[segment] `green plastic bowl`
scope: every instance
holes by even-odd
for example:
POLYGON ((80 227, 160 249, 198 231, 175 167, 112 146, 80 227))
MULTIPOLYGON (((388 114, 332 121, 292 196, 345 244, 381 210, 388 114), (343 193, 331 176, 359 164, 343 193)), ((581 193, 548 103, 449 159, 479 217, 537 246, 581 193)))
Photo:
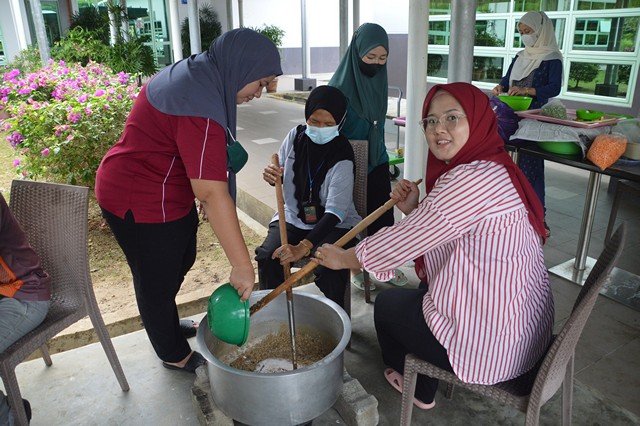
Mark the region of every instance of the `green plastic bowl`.
POLYGON ((250 312, 249 301, 241 301, 236 289, 232 287, 230 283, 226 283, 217 288, 212 294, 208 301, 208 306, 207 315, 209 328, 212 334, 220 340, 230 344, 234 344, 240 346, 246 342, 249 334, 250 320, 250 312))
POLYGON ((532 98, 527 96, 508 96, 502 95, 497 98, 509 106, 515 111, 523 111, 528 109, 532 102, 532 98))
POLYGON ((597 120, 604 116, 603 112, 591 110, 579 109, 580 110, 576 110, 576 117, 581 120, 588 121, 592 121, 597 120))
POLYGON ((575 155, 582 154, 582 151, 579 145, 573 142, 537 142, 537 145, 543 150, 554 153, 566 155, 575 155))

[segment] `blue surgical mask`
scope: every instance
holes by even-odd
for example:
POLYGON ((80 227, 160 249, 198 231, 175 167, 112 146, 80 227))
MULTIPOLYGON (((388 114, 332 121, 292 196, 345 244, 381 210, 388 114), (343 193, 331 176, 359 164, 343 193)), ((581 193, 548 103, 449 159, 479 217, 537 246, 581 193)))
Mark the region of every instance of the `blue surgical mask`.
POLYGON ((323 145, 331 141, 339 135, 338 126, 320 127, 316 127, 307 125, 305 132, 308 137, 316 144, 323 145))

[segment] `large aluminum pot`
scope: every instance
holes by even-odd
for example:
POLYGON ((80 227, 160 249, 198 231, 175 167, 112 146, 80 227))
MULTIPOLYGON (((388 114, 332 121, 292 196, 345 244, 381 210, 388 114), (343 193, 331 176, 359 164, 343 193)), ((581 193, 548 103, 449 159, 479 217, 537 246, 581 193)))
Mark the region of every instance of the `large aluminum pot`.
MULTIPOLYGON (((351 337, 351 323, 343 309, 326 297, 295 291, 294 299, 296 330, 308 330, 322 334, 336 342, 336 347, 329 355, 312 365, 288 372, 267 374, 250 372, 233 368, 221 361, 240 349, 236 346, 220 341, 209 331, 206 315, 197 331, 197 343, 203 356, 207 359, 211 393, 214 402, 228 417, 250 426, 279 426, 303 424, 316 418, 333 406, 342 391, 343 379, 344 351, 351 337)), ((285 294, 283 294, 251 316, 250 333, 246 345, 250 345, 253 339, 259 339, 282 328, 282 324, 288 324, 288 314, 285 294)), ((250 299, 251 305, 268 294, 269 290, 253 291, 250 299)))

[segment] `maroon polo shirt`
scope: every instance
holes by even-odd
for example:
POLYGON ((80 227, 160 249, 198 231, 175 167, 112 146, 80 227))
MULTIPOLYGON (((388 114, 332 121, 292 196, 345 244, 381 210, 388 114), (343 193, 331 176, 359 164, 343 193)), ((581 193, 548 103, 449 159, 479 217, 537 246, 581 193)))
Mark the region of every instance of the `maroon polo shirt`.
POLYGON ((130 209, 137 223, 161 223, 177 220, 187 215, 192 207, 195 198, 190 183, 191 178, 227 182, 226 151, 226 131, 216 122, 210 119, 197 117, 168 115, 154 108, 147 99, 145 87, 143 86, 127 119, 121 139, 111 148, 103 159, 97 173, 96 184, 96 196, 100 206, 121 219, 130 209))

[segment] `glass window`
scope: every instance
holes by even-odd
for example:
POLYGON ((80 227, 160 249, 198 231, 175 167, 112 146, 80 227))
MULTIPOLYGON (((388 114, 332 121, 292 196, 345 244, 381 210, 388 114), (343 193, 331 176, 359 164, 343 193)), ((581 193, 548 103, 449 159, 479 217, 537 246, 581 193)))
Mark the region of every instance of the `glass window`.
POLYGON ((0 65, 5 65, 6 63, 6 56, 4 48, 4 44, 3 37, 2 29, 0 26, 0 65))
POLYGON ((428 44, 433 45, 449 46, 450 30, 450 21, 430 21, 429 24, 428 40, 428 44))
POLYGON ((53 46, 55 42, 60 41, 61 35, 61 29, 59 21, 59 14, 57 1, 48 1, 42 0, 41 3, 42 12, 44 20, 45 28, 50 47, 54 47, 53 46))
POLYGON ((509 11, 510 1, 488 0, 477 0, 476 13, 508 13, 509 11))
POLYGON ((543 11, 547 12, 552 11, 565 11, 570 10, 571 4, 571 0, 516 0, 514 3, 514 11, 518 12, 539 11, 543 11))
POLYGON ((609 18, 598 18, 576 19, 576 28, 573 40, 573 49, 580 50, 609 51, 622 52, 634 52, 635 48, 638 31, 639 17, 611 17, 609 18))
MULTIPOLYGON (((565 29, 566 25, 566 19, 551 19, 552 24, 554 28, 556 36, 556 40, 559 48, 561 50, 563 49, 563 45, 565 29)), ((517 28, 517 23, 514 29, 514 37, 513 48, 525 48, 521 41, 520 35, 517 28)))
POLYGON ((446 15, 451 14, 451 1, 431 1, 429 7, 429 15, 446 15))
POLYGON ((590 1, 578 0, 577 5, 577 10, 607 10, 614 9, 631 8, 640 7, 640 0, 602 0, 590 1))
POLYGON ((598 64, 591 62, 571 61, 569 69, 569 78, 567 90, 569 92, 620 98, 626 98, 628 89, 629 80, 632 68, 632 64, 598 64))
MULTIPOLYGON (((510 8, 510 0, 477 0, 476 13, 508 13, 510 8)), ((451 1, 430 1, 430 15, 447 15, 451 14, 451 1)))
POLYGON ((498 83, 504 74, 503 70, 504 58, 500 57, 474 56, 473 64, 472 79, 474 81, 498 83))
POLYGON ((97 2, 96 0, 77 0, 79 10, 80 9, 88 7, 95 7, 97 2))
POLYGON ((475 26, 475 46, 501 47, 505 46, 507 20, 477 20, 475 26))
POLYGON ((448 74, 448 54, 428 54, 427 63, 427 77, 436 77, 447 78, 448 74))

